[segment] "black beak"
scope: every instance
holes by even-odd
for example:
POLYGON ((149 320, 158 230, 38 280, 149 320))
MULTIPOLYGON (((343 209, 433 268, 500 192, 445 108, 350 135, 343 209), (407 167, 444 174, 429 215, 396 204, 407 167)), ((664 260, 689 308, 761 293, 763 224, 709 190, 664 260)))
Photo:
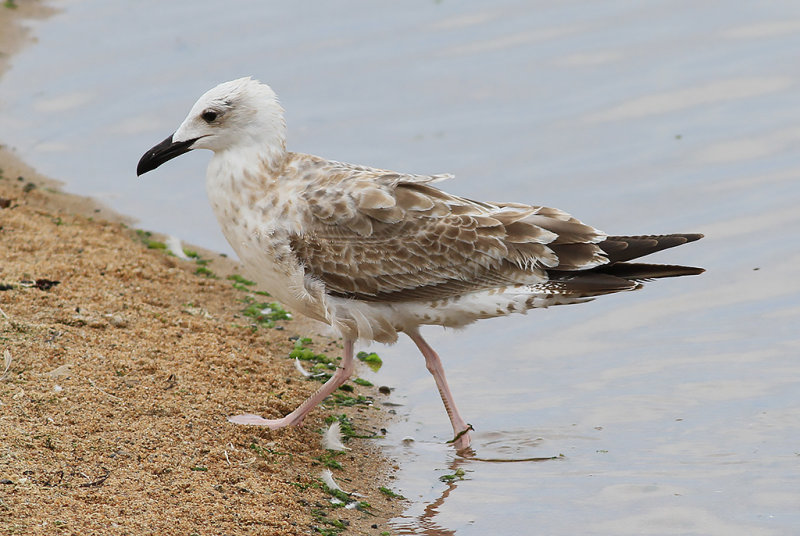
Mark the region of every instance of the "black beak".
POLYGON ((173 142, 173 134, 146 152, 139 161, 137 168, 137 177, 145 173, 155 169, 164 163, 191 150, 191 145, 200 138, 196 138, 179 142, 173 142))

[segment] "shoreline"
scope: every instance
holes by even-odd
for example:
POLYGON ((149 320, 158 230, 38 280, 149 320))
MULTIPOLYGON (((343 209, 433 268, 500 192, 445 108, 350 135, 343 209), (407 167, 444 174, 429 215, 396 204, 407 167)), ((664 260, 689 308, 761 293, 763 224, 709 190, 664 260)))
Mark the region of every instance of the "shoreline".
MULTIPOLYGON (((198 256, 185 261, 170 254, 158 235, 131 229, 132 220, 91 199, 63 192, 58 181, 41 175, 19 159, 8 145, 0 145, 0 310, 0 492, 0 534, 81 533, 234 534, 390 534, 388 520, 402 513, 404 502, 381 492, 379 486, 391 486, 392 463, 380 452, 381 426, 390 419, 378 387, 348 383, 352 391, 340 391, 341 397, 312 412, 303 427, 275 431, 227 424, 226 415, 254 411, 275 416, 291 411, 320 384, 303 378, 288 355, 299 346, 335 359, 342 344, 323 333, 312 320, 253 317, 252 312, 271 301, 240 277, 241 266, 217 253, 192 247, 198 256), (333 495, 321 484, 321 473, 329 468, 343 490, 360 493, 369 507, 348 509, 332 503, 333 495), (351 449, 340 453, 325 450, 320 443, 328 418, 353 425, 345 444, 351 449)), ((12 8, 0 4, 0 77, 8 69, 12 55, 34 40, 21 21, 49 16, 57 11, 39 2, 24 2, 12 8)))

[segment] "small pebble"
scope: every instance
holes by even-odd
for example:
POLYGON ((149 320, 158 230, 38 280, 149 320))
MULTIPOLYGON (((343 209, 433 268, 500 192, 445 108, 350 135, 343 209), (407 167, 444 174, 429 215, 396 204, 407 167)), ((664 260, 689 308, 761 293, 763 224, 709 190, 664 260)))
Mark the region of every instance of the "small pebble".
POLYGON ((128 326, 128 323, 126 318, 120 315, 115 314, 109 316, 108 320, 111 325, 117 328, 124 328, 128 326))

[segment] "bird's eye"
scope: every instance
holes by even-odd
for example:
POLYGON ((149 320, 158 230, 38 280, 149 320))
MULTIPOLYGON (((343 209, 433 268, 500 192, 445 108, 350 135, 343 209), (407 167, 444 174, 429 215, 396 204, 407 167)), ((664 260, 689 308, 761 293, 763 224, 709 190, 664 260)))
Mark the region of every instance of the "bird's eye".
POLYGON ((201 115, 202 119, 208 123, 209 123, 217 119, 218 115, 219 114, 215 111, 211 110, 205 110, 201 115))

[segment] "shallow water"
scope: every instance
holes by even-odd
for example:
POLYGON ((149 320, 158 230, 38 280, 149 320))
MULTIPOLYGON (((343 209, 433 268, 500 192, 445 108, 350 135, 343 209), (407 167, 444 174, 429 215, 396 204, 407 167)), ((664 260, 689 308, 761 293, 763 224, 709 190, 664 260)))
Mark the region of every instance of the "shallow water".
POLYGON ((250 74, 273 85, 287 110, 290 149, 412 173, 453 172, 459 177, 443 188, 478 199, 515 200, 560 207, 611 233, 705 232, 705 240, 653 256, 654 260, 707 267, 704 276, 654 282, 640 292, 610 296, 591 303, 482 322, 458 333, 429 328, 425 335, 442 356, 461 411, 475 428, 475 459, 458 459, 444 443, 450 437, 448 420, 421 357, 408 340, 380 351, 385 363, 375 382, 392 385, 402 421, 391 427, 385 448, 400 461, 395 488, 415 502, 394 525, 398 534, 691 534, 750 535, 795 534, 800 526, 800 248, 798 237, 800 178, 800 6, 791 1, 737 4, 706 1, 622 2, 405 2, 402 6, 357 2, 303 4, 240 1, 233 10, 218 2, 140 2, 62 1, 63 13, 33 25, 39 42, 14 58, 12 70, 0 81, 1 137, 43 173, 66 180, 68 190, 98 197, 149 227, 228 252, 205 200, 202 181, 208 154, 191 153, 138 180, 133 170, 142 152, 174 131, 197 96, 219 81, 250 74), (438 479, 460 468, 465 476, 446 484, 438 479))

